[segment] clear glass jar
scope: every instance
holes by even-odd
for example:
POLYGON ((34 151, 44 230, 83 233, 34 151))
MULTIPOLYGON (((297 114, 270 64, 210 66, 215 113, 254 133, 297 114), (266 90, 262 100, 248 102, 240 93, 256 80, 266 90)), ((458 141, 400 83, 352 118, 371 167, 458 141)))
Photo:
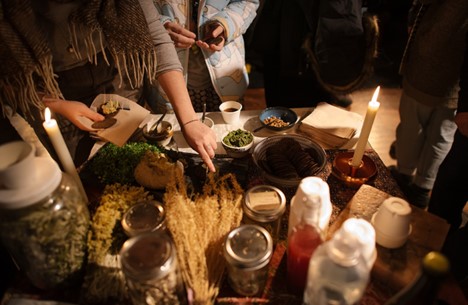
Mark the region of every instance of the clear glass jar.
POLYGON ((247 224, 255 224, 264 227, 270 234, 275 244, 278 239, 281 226, 281 219, 285 211, 286 205, 286 199, 284 193, 279 189, 273 186, 265 185, 258 185, 248 190, 245 195, 245 199, 243 203, 243 209, 244 215, 242 223, 247 224))
POLYGON ((121 223, 126 235, 130 237, 138 235, 144 233, 153 232, 166 229, 165 216, 165 211, 163 206, 160 202, 151 200, 149 201, 141 202, 134 205, 127 210, 123 216, 121 223))
POLYGON ((178 268, 176 250, 174 245, 168 234, 163 231, 157 231, 138 235, 127 240, 121 248, 120 255, 122 270, 125 276, 127 288, 131 301, 134 305, 141 305, 145 304, 150 305, 156 304, 166 305, 187 304, 184 287, 178 268))
POLYGON ((243 225, 231 231, 228 235, 225 243, 224 252, 224 256, 227 263, 228 277, 229 284, 234 291, 242 295, 249 296, 256 295, 262 291, 268 277, 268 268, 273 252, 273 242, 271 236, 263 227, 256 225, 243 225))
POLYGON ((2 194, 10 193, 9 201, 0 200, 0 235, 5 246, 16 263, 25 273, 32 283, 38 288, 45 289, 64 287, 78 283, 82 279, 87 246, 87 235, 90 223, 89 211, 86 202, 74 180, 65 173, 61 173, 56 164, 49 164, 49 158, 40 158, 42 163, 40 171, 44 170, 50 178, 33 185, 27 190, 2 190, 2 194))

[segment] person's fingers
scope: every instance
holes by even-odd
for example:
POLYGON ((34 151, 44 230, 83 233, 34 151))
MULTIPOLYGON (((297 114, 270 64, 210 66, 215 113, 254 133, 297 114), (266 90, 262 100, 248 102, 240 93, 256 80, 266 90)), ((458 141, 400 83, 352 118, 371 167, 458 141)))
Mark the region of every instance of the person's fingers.
POLYGON ((222 38, 222 41, 217 44, 207 44, 206 42, 199 40, 198 39, 195 43, 201 48, 206 49, 212 51, 219 51, 223 49, 224 45, 224 38, 222 38))
POLYGON ((218 51, 222 50, 224 46, 224 38, 222 38, 222 41, 218 44, 210 44, 209 46, 210 50, 215 51, 215 52, 218 51))
POLYGON ((182 28, 182 30, 178 33, 181 35, 184 37, 185 37, 189 39, 195 40, 196 38, 196 34, 184 28, 182 28))
POLYGON ((173 33, 169 35, 171 36, 171 38, 173 41, 175 46, 179 48, 188 48, 192 46, 195 42, 195 39, 183 36, 183 35, 173 33))
POLYGON ((207 165, 208 169, 212 172, 216 172, 216 169, 213 163, 211 158, 206 158, 208 159, 203 159, 204 163, 207 165))
POLYGON ((199 46, 201 48, 206 49, 210 49, 210 46, 206 43, 200 40, 196 41, 197 46, 199 46))
POLYGON ((177 24, 169 29, 176 34, 189 38, 194 39, 196 38, 196 34, 192 32, 177 24))
POLYGON ((209 153, 205 148, 204 146, 201 146, 198 152, 203 161, 211 172, 215 172, 216 170, 212 161, 212 158, 209 153))
POLYGON ((209 154, 208 155, 211 159, 215 157, 215 152, 213 148, 210 144, 207 144, 203 147, 205 147, 205 151, 209 154))
POLYGON ((223 33, 224 32, 224 28, 221 26, 217 26, 212 32, 212 36, 215 37, 216 37, 223 33))
POLYGON ((192 46, 195 42, 196 34, 188 30, 176 23, 170 22, 165 25, 165 26, 168 31, 169 34, 176 47, 181 48, 188 48, 192 46))
POLYGON ((97 121, 101 121, 105 119, 106 118, 102 115, 90 109, 90 111, 86 111, 88 112, 84 113, 84 116, 96 122, 97 121))

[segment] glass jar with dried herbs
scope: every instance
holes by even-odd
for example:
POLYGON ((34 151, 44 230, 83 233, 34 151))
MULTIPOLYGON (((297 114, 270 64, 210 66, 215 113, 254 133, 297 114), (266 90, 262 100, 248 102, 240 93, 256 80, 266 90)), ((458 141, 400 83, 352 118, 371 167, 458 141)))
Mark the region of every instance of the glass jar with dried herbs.
POLYGON ((84 263, 86 255, 86 243, 90 222, 90 218, 86 200, 80 191, 74 179, 66 173, 62 173, 56 163, 50 157, 35 157, 32 162, 32 166, 27 172, 23 172, 18 175, 33 175, 34 179, 26 178, 27 183, 16 188, 0 187, 0 235, 3 243, 19 267, 27 276, 33 285, 42 289, 48 289, 66 287, 77 284, 82 280, 84 263))
POLYGON ((268 275, 268 268, 273 252, 273 241, 271 236, 266 229, 257 225, 245 224, 236 228, 229 233, 224 244, 224 257, 227 263, 228 277, 228 281, 232 289, 240 295, 249 296, 258 295, 264 288, 268 275))
POLYGON ((127 240, 122 247, 120 254, 120 259, 123 273, 124 273, 129 296, 133 305, 167 305, 186 304, 187 300, 185 295, 185 291, 181 276, 178 267, 175 247, 171 239, 167 233, 163 231, 157 231, 137 235, 127 240))

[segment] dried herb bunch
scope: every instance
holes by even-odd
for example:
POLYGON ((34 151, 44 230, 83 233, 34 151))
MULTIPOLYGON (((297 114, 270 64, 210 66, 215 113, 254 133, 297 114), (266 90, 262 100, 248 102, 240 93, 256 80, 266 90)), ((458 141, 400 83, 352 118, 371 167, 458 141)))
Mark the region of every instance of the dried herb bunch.
POLYGON ((83 286, 83 292, 82 296, 84 303, 89 304, 105 303, 121 301, 126 298, 126 291, 124 277, 120 267, 119 254, 120 249, 126 238, 125 234, 121 226, 120 221, 126 210, 136 203, 147 200, 151 200, 154 198, 142 187, 124 185, 118 184, 107 185, 100 200, 100 204, 92 218, 91 229, 88 238, 88 265, 83 286))
POLYGON ((238 183, 234 175, 230 174, 219 177, 210 174, 201 194, 195 194, 191 198, 188 194, 185 181, 182 175, 177 175, 168 185, 164 196, 167 212, 167 226, 171 233, 176 246, 179 264, 185 284, 194 291, 194 304, 214 304, 218 293, 225 267, 225 263, 222 254, 222 246, 225 238, 232 229, 239 226, 242 216, 241 203, 244 191, 238 183))

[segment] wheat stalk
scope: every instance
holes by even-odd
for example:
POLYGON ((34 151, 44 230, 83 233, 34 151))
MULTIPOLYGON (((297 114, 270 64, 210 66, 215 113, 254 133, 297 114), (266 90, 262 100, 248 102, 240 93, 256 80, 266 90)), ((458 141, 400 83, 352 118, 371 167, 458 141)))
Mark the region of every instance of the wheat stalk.
POLYGON ((167 212, 167 226, 171 233, 177 250, 179 264, 184 281, 194 292, 194 304, 214 304, 218 293, 225 267, 224 259, 222 255, 222 245, 227 234, 233 229, 239 225, 242 217, 242 210, 241 205, 243 192, 234 175, 230 174, 219 177, 215 180, 214 175, 210 174, 208 182, 204 186, 203 193, 197 194, 192 198, 188 197, 185 181, 182 175, 177 175, 168 185, 164 196, 167 212))

